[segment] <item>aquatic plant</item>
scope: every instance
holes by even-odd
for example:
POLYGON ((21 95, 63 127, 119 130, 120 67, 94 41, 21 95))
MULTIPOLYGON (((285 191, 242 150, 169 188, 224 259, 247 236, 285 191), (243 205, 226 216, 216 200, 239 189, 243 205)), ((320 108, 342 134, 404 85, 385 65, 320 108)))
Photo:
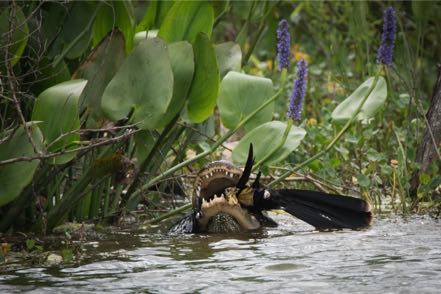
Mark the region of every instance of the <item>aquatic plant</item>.
POLYGON ((297 67, 296 78, 294 82, 292 93, 289 100, 289 106, 287 114, 288 117, 294 120, 300 120, 303 103, 304 98, 307 85, 307 62, 302 59, 297 63, 297 67))
POLYGON ((286 69, 288 70, 290 67, 290 37, 289 26, 287 20, 283 19, 279 22, 277 30, 277 46, 278 66, 279 70, 286 69))
POLYGON ((381 42, 377 55, 377 63, 383 64, 389 67, 392 63, 393 57, 393 52, 395 43, 396 27, 396 13, 394 7, 389 7, 384 11, 383 28, 381 42))

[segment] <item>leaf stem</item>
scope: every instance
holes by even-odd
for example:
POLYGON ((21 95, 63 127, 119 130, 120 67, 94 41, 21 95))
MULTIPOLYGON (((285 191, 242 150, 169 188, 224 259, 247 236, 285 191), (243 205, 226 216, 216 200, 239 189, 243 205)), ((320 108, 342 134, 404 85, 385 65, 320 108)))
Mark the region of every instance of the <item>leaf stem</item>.
POLYGON ((192 207, 192 203, 188 203, 175 209, 166 213, 162 214, 159 216, 146 222, 145 224, 147 224, 151 225, 159 222, 163 220, 168 218, 185 211, 191 208, 192 207))

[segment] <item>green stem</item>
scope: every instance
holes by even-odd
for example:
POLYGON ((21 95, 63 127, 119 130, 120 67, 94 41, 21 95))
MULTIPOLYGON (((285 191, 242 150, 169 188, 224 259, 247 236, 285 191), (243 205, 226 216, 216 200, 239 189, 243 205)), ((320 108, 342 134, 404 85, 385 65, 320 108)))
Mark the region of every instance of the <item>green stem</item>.
POLYGON ((191 208, 192 207, 192 203, 188 203, 173 210, 163 214, 153 219, 146 222, 146 224, 154 224, 180 213, 185 211, 191 208))
MULTIPOLYGON (((248 61, 257 44, 260 39, 265 28, 265 17, 262 17, 261 21, 257 30, 257 34, 255 36, 251 45, 245 55, 242 61, 242 66, 244 66, 248 61)), ((269 3, 265 2, 265 10, 263 11, 266 11, 266 7, 269 5, 267 4, 269 3)))
MULTIPOLYGON (((407 173, 407 160, 406 153, 397 133, 395 129, 395 127, 393 123, 392 125, 392 129, 398 143, 399 149, 401 153, 402 157, 402 165, 401 172, 404 177, 404 182, 408 182, 409 181, 409 177, 407 173)), ((408 197, 409 197, 408 189, 403 187, 402 182, 402 178, 401 175, 398 179, 398 183, 401 191, 400 196, 400 198, 403 210, 403 213, 405 213, 407 209, 406 208, 406 204, 404 194, 408 197)))
POLYGON ((379 67, 375 76, 372 84, 366 94, 363 98, 361 102, 351 117, 344 126, 341 130, 328 145, 326 148, 298 165, 286 172, 276 179, 268 184, 268 187, 278 183, 282 181, 294 172, 302 168, 318 158, 322 156, 328 152, 339 140, 345 133, 349 128, 357 116, 371 93, 376 86, 381 72, 379 67))
MULTIPOLYGON (((177 140, 181 135, 185 128, 180 126, 176 127, 178 128, 174 128, 173 132, 170 133, 161 145, 160 148, 164 153, 164 157, 159 154, 152 158, 147 169, 148 173, 153 175, 159 170, 161 166, 165 159, 166 155, 172 147, 173 143, 177 141, 177 140)), ((135 209, 142 198, 142 194, 138 192, 137 196, 133 194, 129 195, 127 205, 124 206, 120 204, 120 208, 125 209, 129 211, 135 209)))
MULTIPOLYGON (((50 231, 54 228, 81 199, 90 188, 89 184, 98 179, 103 178, 112 172, 110 167, 105 166, 103 167, 98 167, 94 164, 91 164, 76 183, 68 190, 60 201, 56 205, 47 215, 47 230, 50 231)), ((114 145, 108 146, 102 150, 97 160, 102 159, 111 154, 120 145, 114 145)))
POLYGON ((127 192, 127 196, 123 198, 120 207, 123 208, 127 202, 128 199, 131 195, 136 189, 140 183, 140 177, 146 170, 149 165, 157 154, 157 152, 161 149, 160 147, 166 137, 170 132, 176 124, 178 116, 176 116, 163 130, 160 135, 158 139, 156 140, 155 144, 144 161, 140 165, 138 170, 134 177, 134 179, 127 192))

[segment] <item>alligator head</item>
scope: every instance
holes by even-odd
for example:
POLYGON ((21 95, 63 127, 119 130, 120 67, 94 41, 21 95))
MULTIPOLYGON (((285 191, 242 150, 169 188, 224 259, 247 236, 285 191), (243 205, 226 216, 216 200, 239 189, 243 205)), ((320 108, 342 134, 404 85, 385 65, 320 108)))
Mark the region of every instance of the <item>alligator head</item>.
POLYGON ((228 232, 246 230, 254 230, 260 228, 260 223, 253 214, 244 207, 237 195, 242 195, 250 176, 253 163, 253 156, 252 147, 251 145, 246 165, 243 171, 229 162, 225 161, 217 161, 207 164, 198 174, 195 183, 195 190, 193 198, 193 208, 199 231, 212 232, 228 232))

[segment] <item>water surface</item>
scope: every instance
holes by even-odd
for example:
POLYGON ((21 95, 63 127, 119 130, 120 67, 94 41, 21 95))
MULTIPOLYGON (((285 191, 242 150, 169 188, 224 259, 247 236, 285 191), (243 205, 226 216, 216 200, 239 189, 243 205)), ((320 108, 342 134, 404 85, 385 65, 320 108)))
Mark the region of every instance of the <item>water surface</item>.
POLYGON ((409 218, 391 217, 377 218, 371 229, 359 231, 317 232, 307 225, 287 215, 276 215, 279 228, 270 228, 258 233, 236 235, 227 237, 223 235, 171 236, 157 230, 150 232, 128 233, 115 239, 88 243, 86 247, 89 257, 80 264, 49 267, 25 267, 4 272, 0 277, 0 293, 26 292, 31 293, 80 293, 91 292, 124 293, 137 292, 160 293, 261 293, 265 292, 356 293, 441 293, 441 232, 439 220, 417 216, 409 218))

